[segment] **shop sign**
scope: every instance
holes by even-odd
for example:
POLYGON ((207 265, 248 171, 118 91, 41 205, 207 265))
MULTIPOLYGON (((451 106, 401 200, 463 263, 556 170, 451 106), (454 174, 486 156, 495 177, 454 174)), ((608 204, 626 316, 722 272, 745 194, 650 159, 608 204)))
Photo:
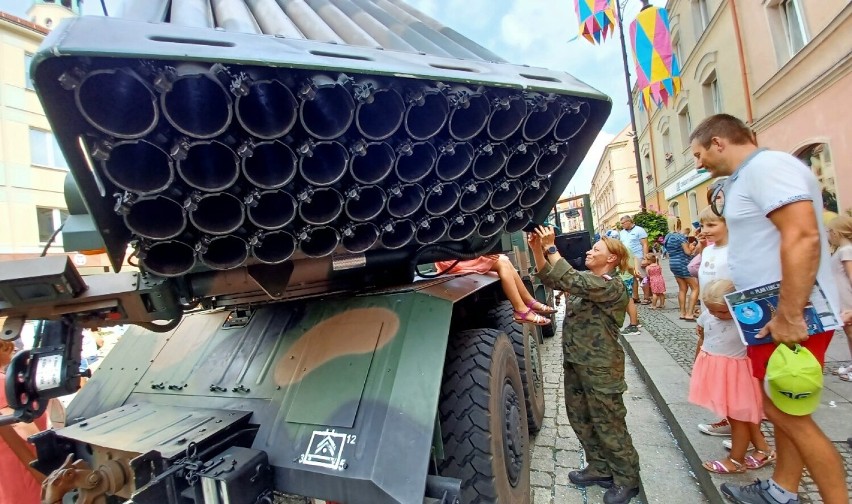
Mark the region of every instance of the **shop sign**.
POLYGON ((670 184, 664 189, 664 193, 666 200, 669 200, 711 178, 711 177, 708 171, 704 169, 692 171, 677 179, 674 183, 670 184))

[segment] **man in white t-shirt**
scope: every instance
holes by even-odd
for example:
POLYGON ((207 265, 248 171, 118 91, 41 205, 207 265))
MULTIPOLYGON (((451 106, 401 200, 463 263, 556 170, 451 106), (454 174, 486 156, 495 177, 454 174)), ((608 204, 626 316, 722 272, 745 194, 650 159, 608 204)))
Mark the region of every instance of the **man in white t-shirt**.
MULTIPOLYGON (((714 198, 714 208, 725 217, 729 232, 728 259, 731 276, 738 290, 780 281, 781 291, 777 312, 761 333, 774 343, 750 346, 747 350, 757 378, 763 381, 767 359, 777 344, 803 344, 822 362, 833 331, 808 337, 803 311, 815 283, 818 280, 836 310, 837 294, 830 275, 827 244, 820 219, 822 200, 819 184, 809 169, 793 156, 782 152, 758 149, 752 130, 740 120, 727 114, 717 114, 704 120, 689 137, 697 169, 706 168, 713 177, 730 175, 722 189, 722 198, 714 198)), ((764 395, 764 409, 775 430, 777 461, 772 478, 745 486, 724 483, 720 488, 730 501, 742 504, 786 504, 798 502, 797 494, 804 465, 818 486, 823 502, 827 504, 847 504, 849 500, 842 458, 810 415, 795 416, 782 412, 764 395)))
MULTIPOLYGON (((632 297, 634 301, 639 301, 638 289, 642 279, 647 277, 647 273, 641 263, 643 259, 649 252, 648 244, 647 240, 648 234, 644 228, 635 224, 630 216, 624 215, 620 220, 622 228, 619 234, 619 238, 625 245, 635 259, 637 275, 633 286, 632 297)), ((644 304, 649 304, 651 300, 650 285, 642 286, 645 301, 644 304)))

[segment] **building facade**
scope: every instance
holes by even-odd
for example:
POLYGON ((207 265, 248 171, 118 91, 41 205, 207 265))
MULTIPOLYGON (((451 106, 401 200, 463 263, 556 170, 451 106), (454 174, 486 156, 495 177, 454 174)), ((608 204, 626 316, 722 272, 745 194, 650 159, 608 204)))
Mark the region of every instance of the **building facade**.
POLYGON ((739 0, 737 4, 742 18, 741 26, 748 29, 749 36, 743 38, 749 69, 749 79, 754 117, 752 125, 761 146, 784 151, 797 156, 810 167, 822 185, 824 203, 828 209, 836 212, 850 209, 852 204, 852 101, 849 97, 852 93, 852 4, 847 0, 780 0, 753 2, 739 0))
POLYGON ((685 225, 696 221, 698 211, 706 205, 706 188, 710 183, 709 174, 696 171, 688 140, 691 130, 707 116, 722 112, 740 117, 753 127, 760 145, 796 155, 811 167, 823 186, 823 194, 830 210, 844 210, 852 206, 852 181, 847 167, 852 163, 852 105, 847 97, 852 90, 852 5, 846 0, 807 1, 803 0, 671 0, 667 3, 674 49, 681 65, 682 91, 668 106, 644 110, 636 100, 637 124, 648 208, 679 218, 685 225))
MULTIPOLYGON (((49 30, 43 25, 5 13, 0 12, 0 88, 0 260, 8 260, 35 257, 41 254, 48 242, 67 216, 66 204, 63 190, 68 167, 43 111, 29 75, 30 63, 39 45, 49 30)), ((74 1, 74 9, 64 6, 61 1, 39 0, 27 11, 30 19, 48 22, 54 27, 61 19, 78 13, 79 3, 74 1)), ((83 272, 102 271, 107 264, 105 256, 86 256, 71 254, 83 272)), ((47 254, 63 254, 61 231, 55 236, 47 254)))
POLYGON ((681 67, 682 91, 668 106, 658 107, 652 105, 650 110, 645 110, 638 99, 638 90, 634 90, 639 141, 648 208, 678 218, 686 225, 697 221, 698 212, 707 205, 706 189, 711 182, 708 172, 696 170, 689 142, 689 136, 693 128, 707 116, 723 111, 746 119, 749 106, 748 94, 743 76, 745 61, 736 41, 737 23, 734 3, 730 0, 672 0, 667 3, 673 46, 681 67))
POLYGON ((640 211, 640 201, 633 144, 630 125, 621 131, 605 148, 592 179, 591 188, 591 199, 592 213, 596 232, 601 233, 609 229, 614 229, 622 215, 634 214, 640 211))

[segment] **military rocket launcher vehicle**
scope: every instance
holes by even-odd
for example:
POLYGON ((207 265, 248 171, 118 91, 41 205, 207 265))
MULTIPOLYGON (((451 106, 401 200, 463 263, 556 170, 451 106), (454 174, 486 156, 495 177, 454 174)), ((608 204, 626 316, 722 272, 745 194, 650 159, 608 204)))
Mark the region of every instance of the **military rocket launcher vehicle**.
POLYGON ((105 249, 116 273, 81 277, 66 256, 0 264, 0 307, 4 339, 16 339, 25 320, 37 321, 37 344, 14 358, 5 390, 16 413, 0 422, 30 421, 44 412, 48 400, 79 389, 81 329, 133 324, 67 409, 67 426, 34 436, 37 469, 46 475, 44 502, 58 502, 76 493, 78 502, 191 503, 254 503, 279 501, 356 503, 529 503, 529 433, 541 428, 544 411, 538 329, 515 324, 496 277, 488 275, 430 275, 424 268, 433 262, 506 252, 539 298, 544 294, 533 282, 523 231, 544 220, 575 172, 611 110, 609 98, 565 73, 511 64, 399 0, 127 0, 123 17, 81 17, 63 22, 45 40, 31 67, 33 83, 71 170, 66 192, 71 215, 63 230, 66 250, 105 249))

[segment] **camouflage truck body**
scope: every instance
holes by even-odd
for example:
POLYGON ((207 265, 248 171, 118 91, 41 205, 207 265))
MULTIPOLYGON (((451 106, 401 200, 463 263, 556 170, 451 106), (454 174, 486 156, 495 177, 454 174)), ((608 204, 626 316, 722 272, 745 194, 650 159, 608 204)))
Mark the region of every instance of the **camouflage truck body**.
POLYGON ((269 502, 274 492, 349 504, 529 502, 529 432, 540 428, 545 408, 537 349, 541 332, 515 323, 495 275, 431 277, 419 269, 432 262, 500 252, 509 254, 531 292, 544 302, 552 295, 532 279, 523 231, 544 218, 574 174, 610 111, 609 99, 565 73, 510 64, 398 0, 159 0, 128 2, 124 19, 83 17, 65 22, 47 37, 32 66, 33 83, 70 167, 69 218, 63 242, 79 250, 104 247, 117 273, 77 279, 67 263, 44 260, 38 278, 0 263, 0 314, 5 315, 4 338, 14 338, 23 320, 40 320, 38 346, 15 357, 7 386, 19 421, 41 414, 47 400, 77 388, 81 328, 134 323, 67 409, 67 427, 35 436, 38 469, 46 474, 45 502, 57 502, 74 489, 82 499, 137 503, 269 502), (140 270, 118 272, 129 263, 140 270))

